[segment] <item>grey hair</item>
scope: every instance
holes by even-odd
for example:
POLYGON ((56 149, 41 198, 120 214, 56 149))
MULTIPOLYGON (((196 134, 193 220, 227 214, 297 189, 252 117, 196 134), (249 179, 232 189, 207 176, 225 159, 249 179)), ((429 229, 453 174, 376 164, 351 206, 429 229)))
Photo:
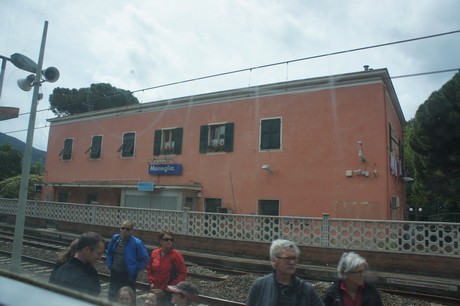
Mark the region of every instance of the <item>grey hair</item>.
POLYGON ((269 254, 271 259, 276 259, 276 258, 279 254, 282 249, 294 249, 297 257, 299 256, 300 252, 299 248, 292 242, 288 240, 282 239, 278 239, 273 241, 270 247, 270 252, 269 254))
POLYGON ((337 270, 337 274, 339 279, 343 279, 344 278, 344 274, 355 269, 357 267, 363 265, 367 268, 368 268, 368 264, 366 260, 361 256, 354 252, 346 252, 344 253, 343 253, 341 258, 338 264, 337 270))

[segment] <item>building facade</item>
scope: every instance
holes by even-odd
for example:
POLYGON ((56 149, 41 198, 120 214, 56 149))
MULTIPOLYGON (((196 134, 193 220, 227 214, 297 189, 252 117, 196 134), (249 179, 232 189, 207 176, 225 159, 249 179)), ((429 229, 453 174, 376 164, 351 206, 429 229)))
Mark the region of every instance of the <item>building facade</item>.
POLYGON ((277 83, 166 100, 51 119, 42 200, 172 210, 184 210, 244 214, 320 217, 324 212, 335 218, 399 220, 404 218, 405 186, 403 178, 403 128, 405 120, 387 69, 378 69, 338 75, 277 83))

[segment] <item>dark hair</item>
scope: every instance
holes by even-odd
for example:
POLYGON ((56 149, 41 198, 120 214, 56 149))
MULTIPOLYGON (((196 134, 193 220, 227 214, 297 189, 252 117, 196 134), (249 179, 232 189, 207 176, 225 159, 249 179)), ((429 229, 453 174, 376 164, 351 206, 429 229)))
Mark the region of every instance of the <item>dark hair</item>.
POLYGON ((82 234, 78 240, 77 246, 76 250, 79 251, 83 250, 85 247, 89 247, 91 251, 95 250, 98 246, 99 242, 103 242, 105 245, 105 241, 104 238, 100 235, 94 232, 87 232, 82 234))
POLYGON ((78 238, 74 240, 73 240, 69 246, 64 250, 60 252, 57 253, 58 259, 57 261, 60 262, 66 262, 74 256, 77 250, 78 238))
POLYGON ((165 235, 170 235, 168 236, 174 237, 173 233, 170 231, 165 230, 161 230, 161 231, 159 235, 159 240, 162 240, 163 239, 165 235))

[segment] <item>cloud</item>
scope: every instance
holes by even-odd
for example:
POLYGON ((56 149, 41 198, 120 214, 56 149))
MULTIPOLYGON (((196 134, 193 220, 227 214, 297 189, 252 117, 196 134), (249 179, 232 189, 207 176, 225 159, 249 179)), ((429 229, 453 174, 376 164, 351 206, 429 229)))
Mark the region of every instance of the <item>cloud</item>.
MULTIPOLYGON (((37 59, 44 21, 49 20, 44 66, 57 66, 61 73, 61 79, 53 84, 44 83, 41 88, 44 98, 39 105, 34 141, 34 146, 46 150, 48 130, 46 120, 55 116, 48 109, 48 98, 55 87, 74 88, 88 87, 92 83, 110 83, 116 87, 133 91, 205 76, 275 63, 292 62, 261 69, 254 69, 216 78, 150 90, 135 92, 142 103, 172 97, 282 81, 358 71, 368 64, 373 68, 388 68, 390 75, 394 76, 460 67, 460 42, 458 33, 441 37, 303 61, 294 60, 339 51, 412 38, 460 29, 460 3, 455 0, 444 0, 441 5, 436 0, 378 1, 324 1, 302 0, 282 1, 252 0, 152 1, 90 0, 70 1, 49 0, 45 4, 29 0, 3 2, 0 14, 0 54, 7 56, 18 52, 37 59)), ((392 80, 407 120, 412 118, 418 106, 426 100, 431 92, 438 89, 453 76, 455 72, 392 80)), ((0 104, 6 106, 19 106, 22 114, 19 118, 0 123, 0 130, 25 141, 31 94, 17 90, 16 80, 26 75, 11 64, 7 66, 0 104)))

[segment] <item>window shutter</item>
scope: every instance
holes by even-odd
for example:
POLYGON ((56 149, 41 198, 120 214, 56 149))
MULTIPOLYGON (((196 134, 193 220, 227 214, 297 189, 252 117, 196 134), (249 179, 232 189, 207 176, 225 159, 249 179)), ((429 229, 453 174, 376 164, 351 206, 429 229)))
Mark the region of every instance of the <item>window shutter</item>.
POLYGON ((92 145, 90 149, 91 149, 90 156, 91 159, 96 159, 101 157, 101 150, 102 140, 102 136, 94 136, 92 139, 92 145))
POLYGON ((200 128, 200 137, 199 152, 202 153, 207 153, 208 147, 208 137, 209 129, 208 125, 202 125, 200 128))
POLYGON ((62 157, 63 155, 63 160, 70 160, 72 156, 72 153, 73 139, 65 139, 64 142, 64 151, 62 157))
POLYGON ((135 154, 134 153, 135 133, 125 133, 123 137, 123 144, 122 153, 122 157, 131 157, 135 154))
POLYGON ((277 119, 269 119, 261 121, 261 139, 260 148, 261 150, 268 149, 280 149, 281 127, 281 119, 277 119))
POLYGON ((174 154, 181 154, 182 146, 182 142, 183 128, 177 128, 173 130, 174 151, 174 154))
POLYGON ((280 148, 281 128, 281 119, 275 119, 272 121, 271 128, 271 133, 270 148, 273 149, 278 149, 280 148))
POLYGON ((227 152, 232 152, 233 150, 234 129, 234 123, 228 123, 226 124, 225 125, 225 134, 224 151, 227 152))
POLYGON ((154 140, 153 155, 160 155, 161 149, 161 141, 162 131, 160 130, 155 130, 154 135, 154 140))
POLYGON ((268 120, 262 120, 261 123, 261 138, 260 149, 269 149, 270 130, 270 121, 268 120))

